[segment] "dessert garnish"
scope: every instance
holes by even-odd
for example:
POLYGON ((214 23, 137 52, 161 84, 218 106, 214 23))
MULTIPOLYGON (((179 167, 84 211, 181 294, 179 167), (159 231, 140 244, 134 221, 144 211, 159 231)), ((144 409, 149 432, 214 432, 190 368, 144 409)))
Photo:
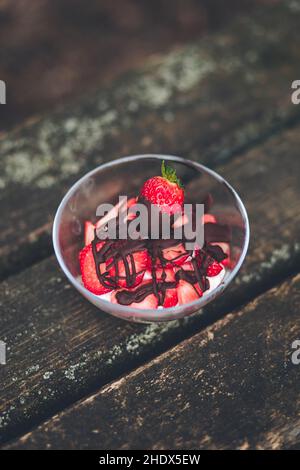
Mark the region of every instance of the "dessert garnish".
MULTIPOLYGON (((155 176, 145 181, 138 196, 126 200, 126 207, 120 202, 110 212, 96 222, 86 221, 84 239, 85 247, 80 251, 79 258, 82 282, 89 291, 110 301, 121 305, 144 309, 163 309, 192 302, 218 286, 224 278, 226 267, 230 267, 230 244, 231 234, 228 226, 219 223, 214 215, 208 212, 212 201, 210 194, 206 199, 202 224, 204 224, 204 242, 202 247, 195 245, 194 249, 187 249, 185 235, 179 240, 174 237, 175 226, 186 223, 184 212, 184 189, 175 171, 163 162, 160 176, 155 176), (119 239, 120 218, 125 212, 127 224, 136 217, 133 209, 138 204, 155 207, 161 215, 168 214, 170 222, 170 236, 154 239, 148 236, 135 239, 119 239), (115 221, 117 229, 115 237, 104 239, 99 234, 111 220, 115 221)), ((194 211, 191 218, 197 217, 194 211)))
POLYGON ((182 184, 176 175, 176 171, 170 167, 165 165, 163 160, 161 170, 162 175, 153 177, 146 181, 140 191, 140 196, 146 201, 158 207, 162 212, 173 213, 181 210, 184 200, 184 192, 182 184))

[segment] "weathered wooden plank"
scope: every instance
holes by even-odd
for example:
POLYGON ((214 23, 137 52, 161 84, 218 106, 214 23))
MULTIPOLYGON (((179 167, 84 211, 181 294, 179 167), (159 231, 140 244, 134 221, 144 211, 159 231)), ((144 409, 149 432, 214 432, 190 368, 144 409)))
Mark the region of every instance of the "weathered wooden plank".
POLYGON ((259 10, 254 15, 241 18, 222 33, 210 36, 199 43, 173 52, 118 81, 110 87, 91 96, 76 106, 71 106, 11 134, 0 140, 0 213, 0 274, 3 278, 44 257, 51 252, 50 229, 54 212, 65 190, 76 178, 87 170, 105 161, 131 153, 159 152, 179 154, 214 165, 299 117, 299 108, 290 102, 290 84, 300 73, 297 45, 300 39, 299 12, 288 2, 259 10))
POLYGON ((2 386, 0 394, 0 428, 2 441, 28 430, 31 426, 124 372, 166 349, 176 342, 223 315, 240 302, 244 302, 299 268, 299 250, 300 216, 298 203, 300 194, 299 179, 300 162, 298 157, 300 140, 300 132, 298 127, 281 134, 221 168, 220 172, 239 190, 244 199, 249 212, 252 231, 252 242, 245 266, 230 291, 206 309, 202 314, 185 320, 164 325, 140 326, 126 323, 99 312, 76 293, 58 269, 56 262, 53 257, 0 284, 1 310, 0 324, 1 338, 9 345, 8 364, 0 368, 0 379, 2 386))
POLYGON ((36 448, 115 449, 175 449, 233 449, 280 449, 300 445, 299 426, 300 422, 299 407, 300 366, 293 365, 291 359, 292 343, 299 338, 300 320, 298 308, 300 301, 300 274, 254 300, 239 312, 231 314, 211 327, 178 345, 168 352, 56 416, 13 444, 10 448, 25 449, 36 448))
POLYGON ((5 107, 0 106, 0 131, 21 123, 32 114, 49 112, 49 108, 61 103, 65 100, 110 81, 123 72, 139 64, 152 54, 166 51, 176 43, 183 44, 201 37, 209 31, 220 28, 242 12, 248 12, 266 0, 228 0, 224 2, 214 0, 181 2, 183 0, 160 1, 114 0, 113 6, 105 1, 90 2, 85 4, 83 14, 83 4, 74 2, 70 11, 68 0, 53 1, 43 0, 43 6, 38 2, 29 4, 18 2, 0 2, 1 33, 0 69, 2 78, 9 86, 9 98, 5 107), (66 66, 71 73, 66 73, 66 66))

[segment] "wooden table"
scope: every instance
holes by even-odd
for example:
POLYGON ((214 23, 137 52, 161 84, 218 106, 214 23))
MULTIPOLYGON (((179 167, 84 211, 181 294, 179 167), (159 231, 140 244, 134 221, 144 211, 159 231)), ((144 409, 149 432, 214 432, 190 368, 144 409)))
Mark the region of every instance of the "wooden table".
POLYGON ((196 43, 158 58, 81 101, 30 123, 2 137, 0 144, 1 229, 0 234, 0 307, 0 340, 7 342, 7 366, 0 366, 0 437, 3 448, 158 449, 178 448, 217 449, 225 448, 248 449, 298 448, 300 441, 300 366, 293 365, 291 358, 293 340, 300 339, 300 278, 299 273, 300 251, 300 159, 300 107, 291 103, 291 82, 299 78, 300 10, 294 1, 259 8, 254 15, 239 18, 222 31, 213 34, 196 43), (227 178, 242 196, 250 216, 251 242, 246 262, 231 288, 219 299, 197 314, 181 321, 149 326, 127 323, 100 312, 81 297, 69 284, 59 268, 53 255, 51 229, 54 212, 65 191, 80 175, 100 164, 123 155, 147 152, 177 154, 206 164, 227 178))

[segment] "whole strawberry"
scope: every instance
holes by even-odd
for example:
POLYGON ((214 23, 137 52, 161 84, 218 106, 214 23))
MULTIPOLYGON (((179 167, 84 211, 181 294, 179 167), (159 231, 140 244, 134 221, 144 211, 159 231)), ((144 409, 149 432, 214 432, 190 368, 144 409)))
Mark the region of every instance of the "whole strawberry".
POLYGON ((155 176, 146 181, 141 189, 140 196, 154 205, 159 206, 160 211, 172 214, 181 211, 184 200, 184 192, 182 184, 176 175, 176 171, 167 165, 166 166, 163 160, 161 168, 161 176, 155 176))

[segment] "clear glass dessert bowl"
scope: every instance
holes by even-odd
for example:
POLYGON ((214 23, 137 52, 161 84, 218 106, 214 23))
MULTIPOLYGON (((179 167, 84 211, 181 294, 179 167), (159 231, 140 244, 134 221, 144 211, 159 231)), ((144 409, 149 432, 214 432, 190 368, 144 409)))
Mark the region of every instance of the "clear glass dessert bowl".
POLYGON ((70 282, 85 298, 101 310, 126 320, 138 322, 160 322, 178 319, 196 312, 220 295, 229 285, 238 272, 245 258, 249 242, 249 224, 246 210, 240 198, 234 189, 217 173, 198 163, 175 156, 148 154, 121 158, 102 165, 88 173, 75 183, 67 193, 59 205, 54 221, 53 230, 53 241, 55 253, 60 266, 70 282), (163 160, 175 169, 184 186, 186 197, 189 203, 201 203, 209 199, 209 214, 217 219, 219 224, 225 225, 230 228, 231 238, 229 243, 230 249, 230 263, 226 268, 225 273, 219 285, 205 293, 193 302, 168 308, 150 309, 142 309, 110 302, 94 294, 84 287, 82 282, 78 255, 84 244, 84 225, 86 220, 96 221, 96 208, 103 203, 116 203, 120 195, 131 197, 138 194, 141 187, 147 179, 160 174, 161 165, 163 160))

